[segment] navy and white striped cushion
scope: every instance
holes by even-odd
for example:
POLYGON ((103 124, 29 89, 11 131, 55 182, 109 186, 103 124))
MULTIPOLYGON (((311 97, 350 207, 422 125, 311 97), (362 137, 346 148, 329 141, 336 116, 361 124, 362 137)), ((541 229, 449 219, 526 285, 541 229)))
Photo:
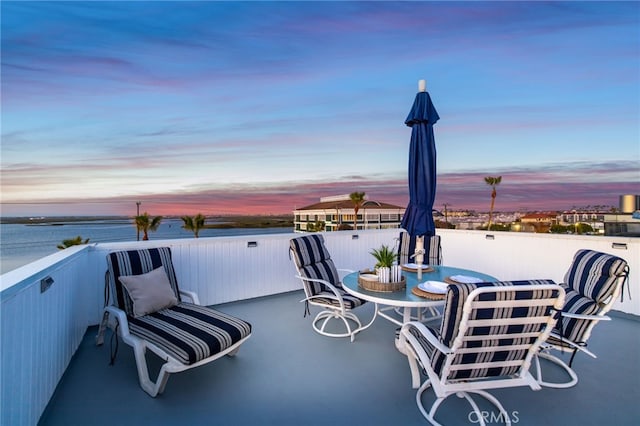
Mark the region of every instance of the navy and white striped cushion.
MULTIPOLYGON (((458 335, 460 323, 463 316, 463 306, 470 293, 477 288, 496 286, 514 286, 544 284, 556 284, 551 280, 523 280, 521 281, 507 281, 470 284, 454 284, 450 285, 446 296, 444 313, 439 335, 442 343, 448 347, 453 346, 454 340, 458 335)), ((477 362, 496 362, 508 360, 521 360, 526 356, 527 350, 506 350, 500 351, 463 353, 455 356, 452 364, 471 364, 477 362)), ((540 307, 493 308, 473 309, 468 319, 518 318, 522 318, 537 314, 549 314, 552 307, 548 306, 545 312, 538 312, 540 307)), ((460 379, 482 377, 511 376, 519 371, 520 365, 510 367, 486 368, 475 368, 452 370, 449 374, 448 379, 460 379)), ((546 325, 538 323, 525 326, 468 327, 466 335, 481 336, 495 334, 508 334, 526 331, 540 332, 546 325)), ((485 301, 494 300, 499 296, 503 300, 514 300, 529 299, 533 297, 558 297, 560 285, 557 290, 544 290, 535 294, 531 291, 519 291, 515 288, 513 292, 485 293, 479 295, 477 300, 485 301)), ((514 342, 514 339, 503 338, 498 341, 466 341, 462 348, 469 348, 484 344, 494 345, 529 344, 536 340, 532 337, 514 342)), ((438 351, 432 351, 431 364, 435 372, 440 374, 447 356, 438 351)))
POLYGON ((593 300, 598 303, 605 302, 613 293, 616 288, 618 278, 625 273, 628 264, 622 259, 618 257, 604 253, 591 250, 579 250, 575 255, 572 263, 564 278, 565 284, 580 294, 593 300))
MULTIPOLYGON (((435 350, 435 348, 416 326, 411 323, 409 323, 408 327, 408 331, 414 336, 429 358, 431 358, 435 350)), ((430 327, 426 326, 427 330, 434 336, 439 336, 437 331, 430 327)))
MULTIPOLYGON (((439 235, 432 236, 424 236, 424 246, 425 252, 424 256, 425 262, 430 265, 438 265, 442 263, 441 240, 439 235)), ((399 260, 399 264, 413 263, 414 259, 410 257, 415 253, 416 237, 412 237, 405 231, 400 233, 398 250, 399 260)))
MULTIPOLYGON (((307 278, 324 280, 334 285, 340 294, 347 309, 351 309, 363 305, 365 301, 349 294, 344 290, 337 270, 324 243, 324 239, 322 235, 318 234, 311 234, 289 240, 292 255, 302 277, 307 278)), ((331 296, 335 295, 326 285, 317 282, 309 281, 307 284, 312 296, 320 296, 312 301, 339 307, 338 301, 329 297, 323 298, 322 295, 331 296)))
POLYGON ((190 365, 223 351, 249 335, 251 331, 251 325, 247 322, 232 316, 207 307, 183 302, 176 306, 166 309, 138 318, 129 317, 129 329, 132 334, 155 344, 169 353, 185 365, 190 365))
MULTIPOLYGON (((562 311, 575 314, 594 315, 598 313, 600 307, 598 303, 591 299, 583 296, 572 288, 562 285, 566 293, 564 305, 562 311)), ((587 320, 571 318, 563 315, 554 328, 554 332, 575 343, 584 343, 583 336, 592 322, 591 320, 587 320)))
MULTIPOLYGON (((337 288, 340 294, 346 309, 353 309, 356 307, 363 305, 365 301, 361 299, 351 295, 345 291, 341 288, 337 288)), ((318 298, 313 299, 314 302, 319 302, 332 305, 338 307, 340 306, 339 302, 333 298, 328 297, 324 298, 323 295, 331 296, 335 296, 333 292, 329 291, 323 291, 317 294, 318 298)))
POLYGON ((324 237, 320 234, 311 234, 296 238, 290 240, 290 247, 291 247, 295 257, 295 261, 298 266, 306 266, 314 264, 319 261, 330 259, 330 255, 324 244, 324 237))
POLYGON ((223 351, 247 336, 251 333, 251 325, 247 322, 207 307, 181 302, 178 284, 171 258, 170 247, 113 252, 107 256, 107 260, 111 293, 115 295, 115 305, 127 313, 129 329, 132 334, 153 343, 167 352, 183 363, 189 365, 223 351), (178 305, 136 318, 133 314, 133 303, 118 278, 123 275, 137 275, 146 273, 162 266, 164 267, 172 287, 179 301, 178 305))
POLYGON ((109 280, 110 292, 115 298, 115 302, 116 306, 125 311, 128 316, 134 316, 132 300, 118 278, 122 276, 145 274, 163 266, 176 297, 180 301, 179 289, 175 273, 172 262, 170 247, 160 247, 147 249, 113 252, 107 255, 107 263, 109 274, 109 280))
MULTIPOLYGON (((302 276, 306 278, 319 279, 326 281, 341 289, 342 287, 340 278, 334 263, 331 258, 329 253, 325 246, 323 237, 319 234, 312 234, 296 238, 290 240, 290 244, 295 262, 302 276)), ((328 290, 326 286, 320 283, 309 282, 313 296, 328 290)))

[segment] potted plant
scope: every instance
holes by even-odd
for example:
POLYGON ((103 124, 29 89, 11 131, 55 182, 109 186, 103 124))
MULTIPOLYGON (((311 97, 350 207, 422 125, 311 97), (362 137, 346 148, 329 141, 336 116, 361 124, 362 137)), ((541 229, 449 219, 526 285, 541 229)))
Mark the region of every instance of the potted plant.
POLYGON ((375 269, 382 267, 391 267, 396 262, 398 258, 398 254, 389 247, 383 244, 379 249, 375 249, 369 254, 373 255, 377 262, 375 265, 375 269))

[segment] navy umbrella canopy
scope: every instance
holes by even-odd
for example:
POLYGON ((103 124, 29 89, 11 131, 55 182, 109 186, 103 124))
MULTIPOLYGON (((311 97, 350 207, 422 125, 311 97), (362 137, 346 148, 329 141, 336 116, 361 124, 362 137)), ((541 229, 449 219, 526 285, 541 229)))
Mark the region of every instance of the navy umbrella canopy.
POLYGON ((410 200, 403 218, 401 226, 412 236, 435 236, 435 226, 432 213, 436 190, 436 152, 433 125, 439 120, 439 116, 431 100, 429 93, 425 91, 421 91, 416 94, 413 106, 405 122, 406 125, 412 128, 409 157, 408 179, 410 200))

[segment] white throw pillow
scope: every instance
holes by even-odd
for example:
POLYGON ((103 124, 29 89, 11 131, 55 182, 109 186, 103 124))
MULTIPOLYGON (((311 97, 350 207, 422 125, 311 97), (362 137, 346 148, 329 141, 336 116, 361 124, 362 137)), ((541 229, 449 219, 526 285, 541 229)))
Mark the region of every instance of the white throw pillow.
POLYGON ((133 302, 134 317, 139 317, 167 308, 177 305, 178 301, 171 286, 167 274, 162 266, 154 270, 145 274, 118 277, 120 281, 126 289, 133 302))

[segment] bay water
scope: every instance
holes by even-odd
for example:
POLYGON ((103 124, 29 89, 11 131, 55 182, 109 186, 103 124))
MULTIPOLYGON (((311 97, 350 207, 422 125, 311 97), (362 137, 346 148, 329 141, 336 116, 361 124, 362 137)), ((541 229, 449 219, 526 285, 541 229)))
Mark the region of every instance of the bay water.
MULTIPOLYGON (((89 243, 137 241, 137 235, 136 228, 131 220, 125 219, 111 219, 107 220, 96 220, 60 222, 55 222, 44 224, 0 224, 0 274, 7 272, 59 251, 57 247, 64 240, 81 236, 83 240, 89 239, 89 243)), ((157 230, 149 232, 149 240, 155 240, 185 238, 194 238, 194 234, 182 228, 183 223, 181 219, 164 219, 157 230)), ((240 228, 218 229, 202 229, 199 233, 199 237, 231 236, 244 235, 287 233, 293 232, 293 228, 240 228)))

